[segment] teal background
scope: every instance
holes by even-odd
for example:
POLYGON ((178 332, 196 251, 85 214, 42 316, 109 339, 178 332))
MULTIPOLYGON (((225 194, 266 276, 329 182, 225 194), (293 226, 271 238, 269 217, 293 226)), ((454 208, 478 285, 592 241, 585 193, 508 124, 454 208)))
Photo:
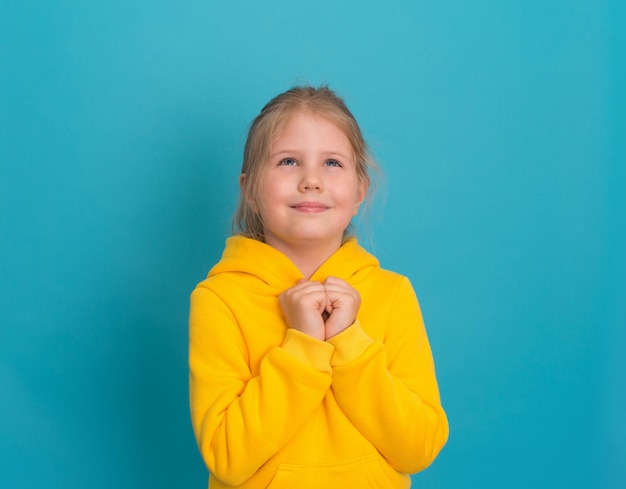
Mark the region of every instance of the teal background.
POLYGON ((386 201, 370 216, 374 250, 384 266, 409 275, 419 295, 437 363, 440 387, 451 425, 450 441, 432 467, 412 479, 419 488, 626 488, 626 388, 624 280, 625 101, 624 4, 617 1, 319 1, 197 1, 17 2, 0 3, 0 488, 205 487, 207 474, 193 440, 188 413, 186 364, 188 295, 219 257, 235 203, 241 153, 247 125, 268 99, 297 82, 328 83, 347 99, 386 174, 386 201))

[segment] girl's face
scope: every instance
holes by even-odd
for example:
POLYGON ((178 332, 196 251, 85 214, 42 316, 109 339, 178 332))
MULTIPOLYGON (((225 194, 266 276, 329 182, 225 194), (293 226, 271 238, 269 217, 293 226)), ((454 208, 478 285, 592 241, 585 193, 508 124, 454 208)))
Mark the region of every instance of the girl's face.
POLYGON ((257 208, 263 223, 266 243, 284 252, 317 246, 322 250, 334 251, 341 246, 344 231, 357 213, 366 193, 366 184, 357 177, 355 157, 350 143, 344 132, 326 118, 306 110, 298 110, 290 116, 280 134, 271 147, 269 160, 263 173, 260 197, 257 208))

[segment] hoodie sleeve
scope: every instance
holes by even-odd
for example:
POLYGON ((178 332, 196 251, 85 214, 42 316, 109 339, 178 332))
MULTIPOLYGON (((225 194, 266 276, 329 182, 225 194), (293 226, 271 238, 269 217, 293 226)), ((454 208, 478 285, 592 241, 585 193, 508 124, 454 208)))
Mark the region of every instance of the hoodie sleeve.
POLYGON ((193 428, 201 453, 210 472, 218 479, 229 485, 239 485, 251 477, 269 458, 280 450, 298 432, 321 402, 331 383, 330 358, 334 349, 331 345, 293 330, 288 330, 282 345, 271 348, 262 360, 258 376, 252 376, 247 359, 247 346, 234 316, 227 306, 209 289, 197 287, 191 297, 189 341, 190 389, 190 405, 193 428))
POLYGON ((408 279, 404 277, 400 281, 385 329, 386 333, 384 342, 373 340, 364 330, 358 320, 349 328, 328 341, 336 347, 330 362, 333 367, 332 389, 338 404, 357 429, 368 439, 396 470, 406 473, 416 473, 431 464, 447 440, 448 434, 448 422, 440 401, 433 360, 418 302, 408 279))

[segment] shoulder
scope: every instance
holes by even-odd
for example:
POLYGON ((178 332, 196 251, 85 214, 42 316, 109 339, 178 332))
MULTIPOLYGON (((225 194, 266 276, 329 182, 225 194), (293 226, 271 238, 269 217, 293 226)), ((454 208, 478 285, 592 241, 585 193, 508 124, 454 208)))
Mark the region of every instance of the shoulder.
POLYGON ((227 273, 216 275, 211 275, 206 278, 196 285, 191 294, 191 299, 202 302, 213 301, 218 300, 222 302, 229 302, 226 300, 229 295, 233 295, 237 290, 239 288, 232 275, 234 275, 227 273))
POLYGON ((367 281, 377 289, 389 296, 408 293, 414 294, 412 285, 410 279, 406 276, 397 272, 379 267, 371 268, 367 281))
POLYGON ((222 279, 215 277, 209 277, 196 285, 191 294, 190 299, 192 307, 209 304, 218 301, 223 303, 218 292, 220 290, 219 283, 222 279))
POLYGON ((208 276, 197 284, 191 293, 191 302, 198 304, 206 304, 218 302, 228 303, 228 296, 236 293, 237 286, 234 282, 234 274, 227 272, 217 274, 213 274, 212 269, 208 276))

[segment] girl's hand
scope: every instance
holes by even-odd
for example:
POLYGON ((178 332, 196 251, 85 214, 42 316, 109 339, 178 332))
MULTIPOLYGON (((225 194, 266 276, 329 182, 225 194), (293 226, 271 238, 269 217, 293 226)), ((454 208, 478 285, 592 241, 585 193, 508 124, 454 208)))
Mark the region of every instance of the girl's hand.
POLYGON ((325 339, 328 339, 340 333, 353 324, 355 320, 360 307, 361 300, 359 292, 343 280, 335 277, 328 277, 323 284, 327 298, 326 313, 329 315, 325 322, 325 339))
POLYGON ((322 315, 327 307, 328 300, 324 285, 318 282, 308 281, 304 279, 300 279, 297 284, 283 292, 279 297, 279 302, 289 328, 295 329, 306 334, 322 341, 325 341, 325 329, 324 320, 322 315))

